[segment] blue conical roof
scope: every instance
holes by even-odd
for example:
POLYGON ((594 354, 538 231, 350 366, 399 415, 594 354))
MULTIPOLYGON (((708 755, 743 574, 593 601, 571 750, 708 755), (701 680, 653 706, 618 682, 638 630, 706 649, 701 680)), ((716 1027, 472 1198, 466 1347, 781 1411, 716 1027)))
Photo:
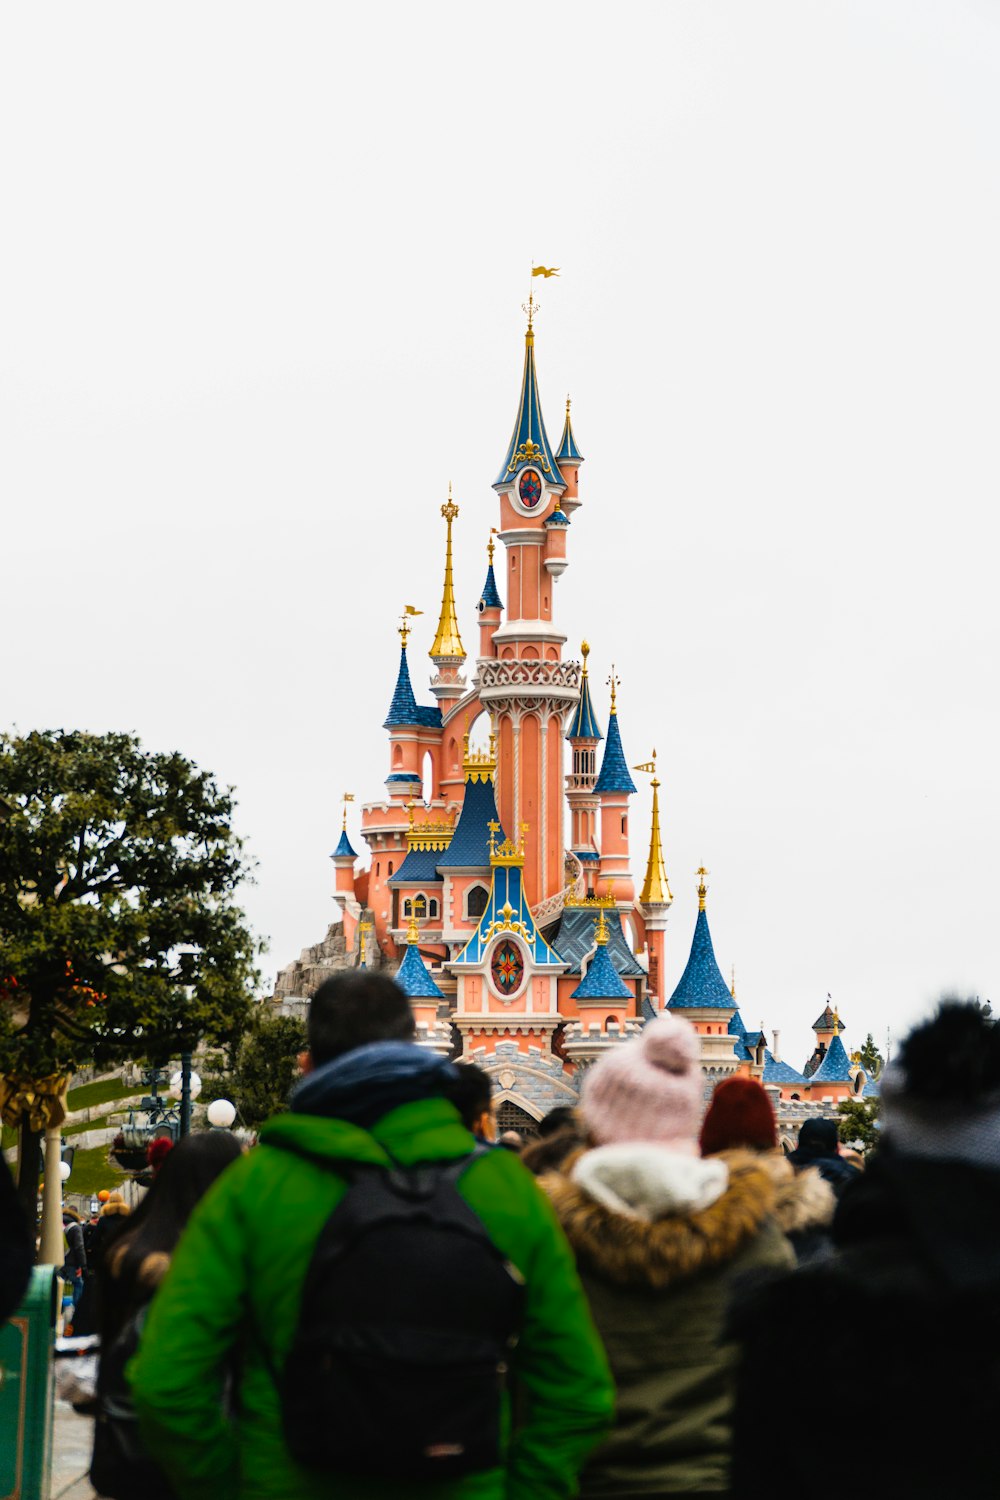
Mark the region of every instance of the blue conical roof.
POLYGON ((589 678, 585 669, 581 680, 579 701, 565 738, 570 741, 584 739, 600 740, 604 738, 594 711, 589 686, 589 678))
POLYGON ((503 605, 498 590, 492 561, 489 566, 480 601, 480 607, 502 609, 503 605))
POLYGON ((411 725, 418 722, 418 713, 409 673, 406 646, 401 647, 399 670, 396 685, 383 727, 390 728, 400 725, 411 725))
POLYGON ((631 999, 634 993, 619 976, 609 954, 607 943, 599 944, 587 970, 586 976, 572 994, 571 999, 631 999))
POLYGON ((534 353, 534 332, 529 328, 526 337, 525 363, 519 404, 513 432, 502 468, 494 485, 495 489, 510 484, 519 470, 528 464, 539 470, 547 482, 561 489, 565 486, 546 433, 538 392, 534 353))
POLYGON ((341 833, 340 839, 331 857, 335 859, 338 858, 349 857, 356 860, 358 857, 355 851, 351 845, 345 827, 341 833))
POLYGON ((556 458, 558 463, 578 463, 583 462, 583 456, 578 449, 572 429, 570 410, 570 402, 567 398, 565 423, 556 458))
POLYGON ((427 970, 416 943, 408 944, 402 963, 395 976, 395 981, 409 998, 430 998, 443 999, 443 994, 427 970))
POLYGON ((827 1083, 851 1083, 850 1060, 839 1034, 834 1034, 821 1064, 811 1076, 810 1082, 814 1084, 827 1083))
POLYGON ((594 788, 596 794, 612 792, 635 794, 637 790, 629 772, 621 741, 617 714, 613 709, 610 718, 606 745, 600 772, 594 788))
POLYGON ((717 964, 705 910, 700 909, 698 915, 688 962, 668 1004, 668 1008, 716 1008, 733 1011, 735 1002, 717 964))

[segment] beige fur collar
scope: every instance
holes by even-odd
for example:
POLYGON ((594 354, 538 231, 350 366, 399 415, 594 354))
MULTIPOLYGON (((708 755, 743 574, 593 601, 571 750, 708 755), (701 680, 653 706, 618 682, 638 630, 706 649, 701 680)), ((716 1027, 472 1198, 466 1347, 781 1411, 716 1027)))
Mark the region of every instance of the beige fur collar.
MULTIPOLYGON (((774 1179, 755 1154, 742 1151, 720 1153, 729 1170, 728 1188, 706 1208, 686 1213, 674 1213, 649 1222, 615 1213, 586 1195, 575 1182, 560 1173, 541 1177, 540 1184, 549 1196, 581 1266, 591 1269, 615 1284, 659 1288, 729 1263, 756 1234, 775 1205, 774 1179)), ((565 1163, 566 1172, 573 1170, 573 1158, 565 1163)))
POLYGON ((761 1160, 771 1174, 776 1194, 773 1216, 784 1233, 789 1234, 829 1226, 832 1222, 836 1201, 833 1189, 815 1168, 809 1168, 797 1173, 785 1157, 775 1154, 763 1155, 761 1160))

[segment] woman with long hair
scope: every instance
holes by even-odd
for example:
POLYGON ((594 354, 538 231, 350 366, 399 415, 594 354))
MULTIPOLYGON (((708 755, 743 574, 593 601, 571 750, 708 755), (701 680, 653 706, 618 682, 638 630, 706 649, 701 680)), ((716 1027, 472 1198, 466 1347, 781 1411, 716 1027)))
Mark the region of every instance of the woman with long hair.
POLYGON ((165 1276, 173 1252, 197 1204, 222 1173, 241 1153, 241 1145, 226 1131, 211 1131, 185 1136, 167 1156, 148 1193, 109 1248, 100 1270, 101 1359, 97 1379, 98 1412, 90 1480, 99 1494, 117 1500, 166 1500, 173 1495, 163 1476, 142 1449, 124 1370, 138 1346, 145 1310, 165 1276))

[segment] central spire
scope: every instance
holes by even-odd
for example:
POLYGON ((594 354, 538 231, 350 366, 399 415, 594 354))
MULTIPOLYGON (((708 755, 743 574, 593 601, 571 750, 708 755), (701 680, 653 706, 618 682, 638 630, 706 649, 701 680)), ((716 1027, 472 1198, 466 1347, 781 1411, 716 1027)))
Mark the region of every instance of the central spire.
POLYGON ((446 556, 443 594, 438 628, 429 655, 435 661, 442 659, 464 661, 466 653, 460 637, 454 593, 452 554, 452 524, 459 514, 459 509, 452 498, 450 481, 448 502, 440 508, 447 525, 446 556))
POLYGON ((525 360, 519 404, 512 435, 501 471, 493 487, 499 489, 512 485, 519 471, 526 466, 538 471, 545 483, 563 492, 565 485, 546 432, 539 396, 534 351, 535 336, 533 327, 534 303, 532 298, 527 306, 529 319, 525 337, 525 360))

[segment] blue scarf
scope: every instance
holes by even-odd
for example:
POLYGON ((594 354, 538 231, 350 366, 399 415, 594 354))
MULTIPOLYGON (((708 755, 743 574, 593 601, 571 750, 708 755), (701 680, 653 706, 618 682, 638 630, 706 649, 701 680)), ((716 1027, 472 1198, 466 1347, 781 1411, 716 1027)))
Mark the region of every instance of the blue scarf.
POLYGON ((337 1118, 367 1129, 389 1111, 407 1103, 437 1095, 445 1095, 457 1076, 455 1067, 446 1059, 413 1043, 398 1041, 380 1041, 361 1046, 319 1067, 302 1079, 291 1095, 290 1107, 293 1112, 337 1118))

